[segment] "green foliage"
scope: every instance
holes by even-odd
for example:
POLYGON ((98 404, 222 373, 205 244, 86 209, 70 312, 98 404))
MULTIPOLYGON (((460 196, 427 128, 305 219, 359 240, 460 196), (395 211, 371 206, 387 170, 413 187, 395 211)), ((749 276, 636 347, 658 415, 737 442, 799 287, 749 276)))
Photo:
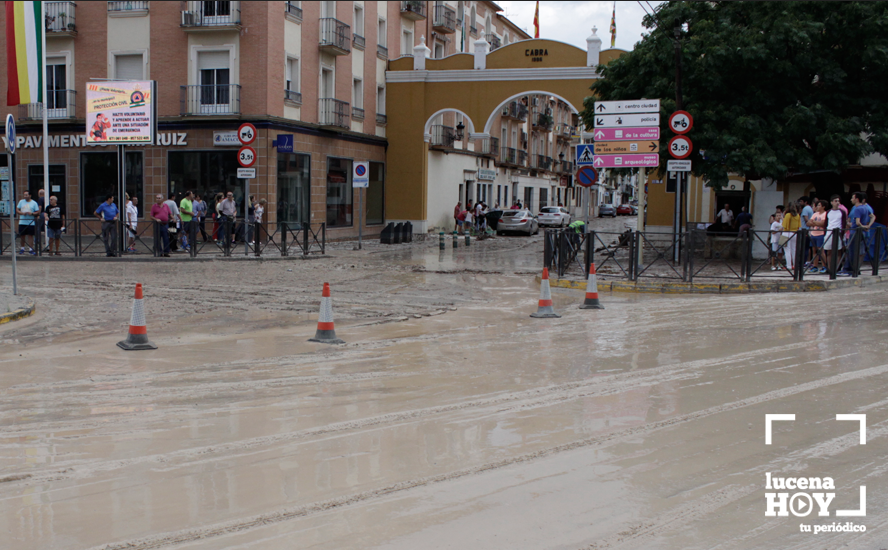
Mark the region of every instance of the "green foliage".
MULTIPOLYGON (((658 7, 656 19, 647 15, 643 25, 652 30, 631 52, 598 69, 603 76, 591 88, 602 101, 661 97, 661 167, 669 157, 665 146, 674 134, 667 128, 668 116, 676 109, 674 29, 681 26, 683 108, 694 116, 694 129, 688 134, 696 148, 691 157, 695 173, 708 179, 711 187, 726 185, 730 171, 755 179, 766 177, 780 179, 792 174, 827 170, 838 172, 873 151, 888 156, 888 2, 689 2, 672 1, 658 7)), ((581 117, 591 129, 595 97, 588 97, 581 117)))

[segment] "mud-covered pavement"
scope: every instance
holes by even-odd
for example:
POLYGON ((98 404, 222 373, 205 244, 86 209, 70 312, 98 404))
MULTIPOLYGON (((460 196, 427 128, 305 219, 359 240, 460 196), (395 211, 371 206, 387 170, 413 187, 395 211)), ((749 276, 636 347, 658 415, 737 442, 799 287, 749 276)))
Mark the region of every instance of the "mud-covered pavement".
MULTIPOLYGON (((531 319, 540 290, 532 278, 541 262, 541 238, 501 238, 439 253, 435 242, 351 251, 351 244, 333 245, 329 258, 308 261, 131 263, 81 262, 19 263, 19 285, 38 302, 38 314, 0 329, 0 548, 364 549, 809 548, 883 548, 887 546, 888 364, 885 288, 875 287, 830 293, 712 296, 603 295, 606 310, 577 310, 582 292, 552 291, 561 319, 531 319), (765 473, 783 477, 832 477, 837 488, 827 516, 766 517, 765 473), (114 345, 125 336, 135 281, 145 285, 149 337, 161 348, 152 352, 124 352, 114 345), (334 347, 312 343, 322 282, 332 286, 337 335, 348 344, 334 347), (801 533, 800 526, 850 522, 866 526, 866 533, 801 533), (867 414, 867 443, 861 447, 856 422, 836 422, 836 414, 867 414), (774 423, 772 445, 765 445, 765 414, 796 414, 796 421, 774 423), (860 485, 866 485, 866 517, 836 517, 836 510, 858 510, 860 485)), ((0 264, 6 291, 9 264, 0 264)))

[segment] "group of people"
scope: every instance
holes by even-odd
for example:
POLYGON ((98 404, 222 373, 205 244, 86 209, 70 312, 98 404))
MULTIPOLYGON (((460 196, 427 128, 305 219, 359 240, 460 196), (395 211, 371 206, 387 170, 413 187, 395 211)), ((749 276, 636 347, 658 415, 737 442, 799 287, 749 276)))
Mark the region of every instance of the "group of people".
POLYGON ((473 205, 472 200, 468 200, 465 210, 462 207, 462 202, 458 202, 454 209, 454 219, 458 234, 463 234, 473 228, 477 231, 484 231, 487 227, 486 215, 489 211, 487 206, 483 201, 479 201, 473 205))
POLYGON ((37 255, 35 239, 45 223, 48 238, 48 242, 44 252, 56 255, 61 255, 59 248, 61 236, 65 231, 65 210, 59 205, 57 196, 50 196, 50 202, 48 207, 45 203, 45 192, 41 188, 38 193, 38 200, 34 201, 31 197, 30 192, 25 190, 22 198, 16 206, 16 212, 19 217, 18 231, 20 243, 19 254, 37 255))

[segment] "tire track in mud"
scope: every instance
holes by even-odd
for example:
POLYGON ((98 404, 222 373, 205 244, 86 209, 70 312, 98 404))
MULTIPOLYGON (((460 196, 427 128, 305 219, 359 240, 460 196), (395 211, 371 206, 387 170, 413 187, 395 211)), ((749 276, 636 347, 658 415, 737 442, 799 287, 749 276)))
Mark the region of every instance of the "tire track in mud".
MULTIPOLYGON (((384 496, 458 479, 517 464, 525 463, 559 453, 592 446, 609 446, 625 440, 651 434, 711 416, 835 385, 888 373, 888 365, 881 365, 767 392, 759 395, 662 420, 564 444, 452 472, 393 483, 382 487, 300 506, 283 508, 275 511, 220 523, 199 529, 190 529, 102 545, 91 550, 118 550, 131 549, 146 550, 231 534, 362 503, 367 503, 384 496)), ((642 537, 649 537, 680 522, 685 525, 691 520, 699 519, 701 511, 717 509, 761 489, 760 485, 731 485, 713 492, 690 503, 613 536, 613 542, 601 541, 587 548, 608 548, 626 544, 642 537)))

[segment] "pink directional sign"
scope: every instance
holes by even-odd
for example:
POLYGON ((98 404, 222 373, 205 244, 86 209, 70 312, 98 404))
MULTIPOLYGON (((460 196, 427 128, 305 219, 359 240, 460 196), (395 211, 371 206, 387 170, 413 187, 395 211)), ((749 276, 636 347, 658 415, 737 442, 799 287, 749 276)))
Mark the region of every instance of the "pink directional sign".
POLYGON ((659 127, 630 127, 626 128, 596 128, 593 135, 595 141, 612 141, 635 140, 659 140, 660 135, 660 131, 659 127))
POLYGON ((625 154, 623 155, 598 155, 594 156, 593 165, 596 168, 610 168, 633 167, 654 167, 658 166, 659 158, 659 154, 625 154))

